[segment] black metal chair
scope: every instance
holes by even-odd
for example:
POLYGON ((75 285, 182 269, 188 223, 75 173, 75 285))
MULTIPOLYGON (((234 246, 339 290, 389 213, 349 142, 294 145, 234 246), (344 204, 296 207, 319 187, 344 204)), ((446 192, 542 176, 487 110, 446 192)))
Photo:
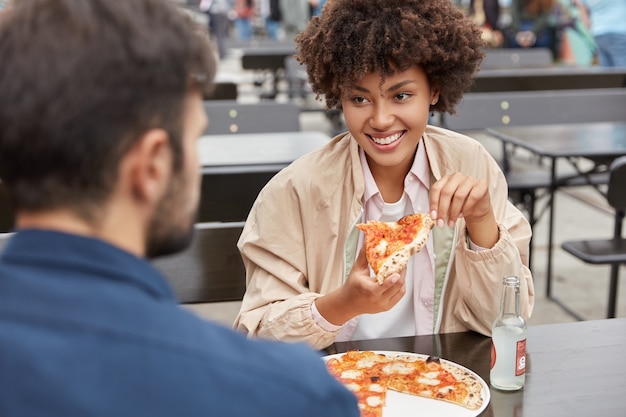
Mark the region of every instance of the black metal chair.
MULTIPOLYGON (((609 180, 607 192, 607 201, 615 210, 613 237, 608 239, 566 241, 561 244, 562 249, 588 264, 610 264, 610 281, 607 314, 607 318, 614 318, 616 314, 616 307, 620 264, 626 264, 626 240, 622 236, 622 227, 626 209, 626 156, 617 159, 611 164, 609 172, 609 180)), ((573 315, 580 319, 581 317, 559 302, 564 307, 573 315)))

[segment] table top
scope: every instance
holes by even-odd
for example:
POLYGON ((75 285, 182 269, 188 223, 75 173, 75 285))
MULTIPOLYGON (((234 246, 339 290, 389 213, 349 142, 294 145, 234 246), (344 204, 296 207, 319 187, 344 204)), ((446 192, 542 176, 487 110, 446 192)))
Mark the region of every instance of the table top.
POLYGON ((503 141, 525 148, 541 156, 554 157, 585 157, 589 158, 614 157, 626 154, 626 121, 624 122, 610 122, 558 124, 488 128, 487 132, 503 141))
MULTIPOLYGON (((532 326, 528 327, 526 381, 524 389, 516 392, 501 392, 491 388, 491 402, 480 416, 509 417, 571 417, 596 415, 605 417, 622 416, 626 414, 626 340, 626 318, 532 326)), ((460 364, 474 371, 489 384, 491 338, 469 332, 336 343, 327 349, 328 353, 344 352, 350 349, 404 351, 438 356, 460 364)))
POLYGON ((589 67, 579 66, 549 66, 551 67, 531 68, 504 68, 482 69, 474 75, 477 78, 501 78, 518 76, 519 77, 558 77, 571 75, 580 76, 609 75, 613 74, 626 75, 626 69, 618 67, 605 67, 593 66, 589 67))
POLYGON ((626 69, 613 67, 574 67, 552 66, 544 68, 518 68, 496 69, 482 69, 475 76, 470 92, 524 91, 537 90, 584 89, 591 88, 621 88, 626 87, 626 69))
POLYGON ((330 138, 326 133, 315 131, 297 131, 289 132, 242 134, 214 135, 206 135, 201 137, 198 142, 199 159, 202 166, 203 173, 211 173, 265 171, 273 171, 282 169, 301 156, 317 149, 328 143, 330 138))

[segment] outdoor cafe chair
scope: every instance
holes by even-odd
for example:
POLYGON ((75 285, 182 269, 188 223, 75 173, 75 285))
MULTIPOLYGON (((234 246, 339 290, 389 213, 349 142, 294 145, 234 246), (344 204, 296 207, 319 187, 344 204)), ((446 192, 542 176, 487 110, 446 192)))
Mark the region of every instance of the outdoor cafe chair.
MULTIPOLYGON (((620 265, 626 264, 626 240, 622 236, 622 229, 626 208, 626 155, 615 160, 610 166, 608 187, 606 196, 609 204, 615 209, 614 218, 613 236, 610 238, 593 240, 589 239, 565 241, 561 245, 562 249, 588 264, 601 264, 610 265, 610 277, 607 318, 615 318, 616 314, 617 291, 620 265)), ((580 317, 576 313, 572 315, 580 317)))

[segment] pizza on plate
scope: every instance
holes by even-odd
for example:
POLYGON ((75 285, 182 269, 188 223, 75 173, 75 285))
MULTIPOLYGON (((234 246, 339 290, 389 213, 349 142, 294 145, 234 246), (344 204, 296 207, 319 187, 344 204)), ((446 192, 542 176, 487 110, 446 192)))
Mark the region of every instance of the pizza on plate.
POLYGON ((396 222, 387 222, 371 220, 366 223, 357 224, 358 228, 365 233, 365 248, 367 261, 374 272, 378 283, 382 284, 387 277, 406 268, 410 257, 420 251, 426 243, 434 223, 429 214, 421 213, 415 213, 405 216, 396 222))
POLYGON ((350 351, 340 355, 336 355, 326 360, 326 365, 330 373, 346 386, 357 398, 362 417, 381 417, 386 403, 386 394, 389 390, 439 401, 445 401, 472 410, 477 410, 483 405, 482 384, 477 376, 460 365, 431 356, 419 355, 388 354, 369 351, 350 351))

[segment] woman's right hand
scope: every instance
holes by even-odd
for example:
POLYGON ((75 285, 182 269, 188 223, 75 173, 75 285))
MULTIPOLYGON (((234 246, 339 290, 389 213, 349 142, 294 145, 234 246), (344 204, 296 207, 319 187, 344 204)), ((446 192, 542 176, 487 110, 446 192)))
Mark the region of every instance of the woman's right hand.
POLYGON ((405 269, 399 274, 394 274, 385 279, 383 284, 379 284, 371 275, 369 266, 367 262, 364 250, 360 251, 343 287, 316 299, 316 306, 321 315, 332 324, 340 325, 361 314, 373 314, 389 310, 400 301, 406 292, 405 281, 405 269))

